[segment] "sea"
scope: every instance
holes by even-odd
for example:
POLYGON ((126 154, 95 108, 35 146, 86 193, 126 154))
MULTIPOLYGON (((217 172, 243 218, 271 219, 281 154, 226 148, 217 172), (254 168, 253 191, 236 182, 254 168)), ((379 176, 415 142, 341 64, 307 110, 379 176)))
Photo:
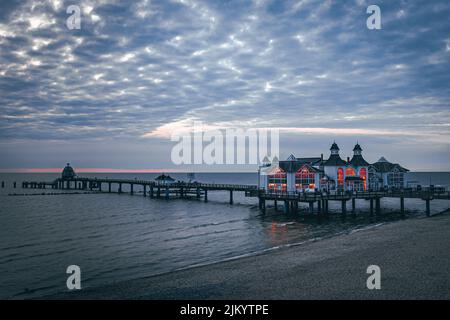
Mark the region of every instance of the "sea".
MULTIPOLYGON (((275 210, 272 202, 268 202, 266 214, 260 212, 256 198, 248 198, 241 192, 235 192, 233 205, 228 204, 229 192, 213 191, 208 192, 208 202, 194 199, 152 199, 143 196, 142 190, 135 190, 135 194, 85 193, 81 191, 43 190, 21 189, 22 181, 52 181, 60 175, 47 173, 32 174, 6 173, 0 175, 0 180, 6 184, 0 190, 0 299, 35 299, 67 292, 67 267, 74 264, 80 267, 82 288, 97 287, 150 276, 241 257, 335 235, 403 219, 419 218, 425 215, 425 202, 419 199, 405 199, 406 216, 402 216, 399 211, 400 204, 398 199, 383 198, 381 202, 382 212, 381 216, 370 216, 368 200, 356 200, 356 215, 347 215, 344 219, 340 214, 340 203, 330 202, 330 215, 326 218, 310 215, 306 205, 300 205, 300 212, 296 214, 285 214, 281 209, 275 210)), ((195 181, 214 183, 257 184, 256 173, 195 173, 195 181)), ((430 184, 450 187, 450 172, 434 173, 410 172, 406 179, 426 186, 430 184)), ((87 177, 153 180, 158 174, 86 173, 79 176, 87 177)), ((431 203, 432 215, 449 209, 449 201, 434 199, 431 203)), ((170 173, 177 180, 187 180, 189 175, 182 173, 170 173)))

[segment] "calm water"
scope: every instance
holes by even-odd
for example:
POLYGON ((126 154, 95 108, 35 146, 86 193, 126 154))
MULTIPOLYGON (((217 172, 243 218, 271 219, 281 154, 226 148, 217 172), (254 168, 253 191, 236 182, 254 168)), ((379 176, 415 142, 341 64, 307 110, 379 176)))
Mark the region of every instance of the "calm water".
MULTIPOLYGON (((8 193, 42 194, 43 190, 20 189, 23 180, 49 181, 59 176, 51 174, 0 174, 0 181, 6 181, 6 187, 0 190, 0 298, 33 298, 66 291, 66 267, 75 263, 82 268, 82 287, 94 287, 125 280, 139 278, 195 265, 214 262, 286 244, 300 242, 313 238, 327 236, 372 224, 400 219, 398 200, 382 199, 383 216, 376 218, 367 215, 368 204, 365 200, 357 201, 358 215, 343 220, 337 215, 319 222, 316 217, 305 217, 306 209, 298 215, 287 215, 273 210, 270 202, 266 216, 262 216, 257 207, 257 199, 246 198, 240 193, 235 193, 235 205, 227 205, 228 193, 212 192, 208 194, 209 203, 195 200, 167 200, 145 198, 141 195, 87 194, 8 196, 8 193), (13 181, 17 181, 17 189, 13 188, 13 181)), ((203 182, 256 184, 257 174, 210 174, 196 174, 196 180, 203 182)), ((450 173, 410 173, 408 179, 419 181, 424 184, 450 185, 450 173)), ((419 200, 406 200, 407 217, 423 215, 424 203, 419 200)), ((83 176, 153 179, 155 174, 83 174, 83 176)), ((434 200, 432 204, 432 210, 435 214, 448 208, 449 202, 434 200)), ((339 212, 339 204, 330 202, 330 211, 339 212)), ((186 174, 172 174, 175 179, 186 180, 186 174)), ((47 189, 46 192, 61 192, 47 189)))

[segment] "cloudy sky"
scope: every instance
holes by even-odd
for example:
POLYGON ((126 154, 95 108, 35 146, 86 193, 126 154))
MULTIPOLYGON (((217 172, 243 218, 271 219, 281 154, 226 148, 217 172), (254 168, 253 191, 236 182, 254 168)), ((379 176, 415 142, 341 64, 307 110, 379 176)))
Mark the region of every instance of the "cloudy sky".
POLYGON ((343 158, 350 156, 356 140, 362 145, 366 159, 371 163, 383 156, 412 170, 450 171, 450 1, 371 0, 322 1, 304 0, 281 1, 271 0, 241 1, 154 0, 128 1, 87 0, 76 1, 51 0, 47 1, 0 1, 0 169, 60 167, 68 161, 81 168, 152 169, 177 167, 170 160, 171 148, 170 134, 176 129, 189 127, 195 120, 215 128, 281 128, 281 156, 328 156, 330 144, 335 140, 339 144, 343 158), (376 4, 381 8, 382 30, 367 30, 367 6, 376 4), (69 30, 66 25, 68 5, 77 5, 81 10, 81 30, 69 30))

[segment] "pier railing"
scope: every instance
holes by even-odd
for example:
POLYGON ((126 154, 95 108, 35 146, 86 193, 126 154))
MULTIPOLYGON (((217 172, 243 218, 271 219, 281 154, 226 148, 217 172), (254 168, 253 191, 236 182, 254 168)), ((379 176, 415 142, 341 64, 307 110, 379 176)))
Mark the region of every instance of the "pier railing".
POLYGON ((297 191, 293 192, 267 191, 263 189, 258 189, 257 185, 235 184, 225 184, 207 183, 176 181, 170 182, 163 182, 133 179, 86 178, 84 177, 78 177, 70 180, 57 179, 51 182, 23 182, 22 187, 26 188, 43 189, 50 187, 56 189, 60 188, 65 189, 64 185, 76 184, 74 189, 79 189, 80 183, 82 189, 101 189, 101 184, 109 184, 128 185, 132 186, 136 185, 140 185, 144 187, 149 187, 174 190, 183 188, 184 190, 195 189, 208 190, 243 191, 247 197, 260 197, 269 200, 282 200, 313 201, 325 199, 330 200, 342 200, 355 198, 362 199, 378 198, 383 197, 406 198, 435 199, 450 199, 450 192, 440 189, 435 190, 431 189, 420 190, 414 189, 408 189, 365 191, 335 191, 329 192, 325 191, 301 192, 297 191))
POLYGON ((57 179, 52 182, 22 182, 22 188, 44 189, 49 186, 53 189, 86 190, 113 193, 112 184, 117 184, 118 188, 115 193, 124 193, 122 185, 130 185, 129 193, 134 194, 136 185, 141 186, 143 196, 170 199, 171 197, 184 198, 190 197, 203 198, 206 203, 208 199, 208 191, 229 191, 229 203, 233 205, 233 192, 237 191, 244 192, 246 197, 257 197, 259 201, 259 206, 264 212, 266 200, 284 201, 285 210, 297 210, 298 202, 308 202, 312 213, 314 203, 317 203, 319 212, 328 212, 328 201, 340 201, 342 206, 342 212, 346 213, 346 202, 351 200, 353 213, 355 211, 355 199, 364 199, 370 201, 370 211, 380 212, 380 199, 384 197, 399 198, 400 202, 401 212, 404 212, 404 198, 410 198, 423 199, 426 203, 426 213, 430 216, 430 201, 434 199, 450 200, 450 192, 440 189, 429 188, 425 189, 402 189, 358 191, 337 191, 329 192, 325 191, 287 192, 273 192, 260 189, 255 185, 235 184, 222 184, 176 181, 151 181, 132 179, 89 178, 78 177, 71 179, 57 179), (102 189, 102 184, 107 184, 107 189, 102 189))
POLYGON ((386 197, 399 198, 408 198, 431 199, 450 199, 450 192, 445 191, 419 190, 403 190, 369 191, 356 191, 334 192, 268 192, 264 190, 259 190, 258 196, 270 200, 276 200, 274 199, 285 200, 312 201, 325 199, 330 200, 348 200, 353 198, 362 199, 366 199, 386 197))

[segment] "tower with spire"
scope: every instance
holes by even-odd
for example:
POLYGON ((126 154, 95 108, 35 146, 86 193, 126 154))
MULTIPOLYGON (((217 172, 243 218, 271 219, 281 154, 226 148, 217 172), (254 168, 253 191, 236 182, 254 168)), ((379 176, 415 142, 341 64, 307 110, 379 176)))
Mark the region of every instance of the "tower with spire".
POLYGON ((358 142, 357 142, 353 149, 353 154, 354 152, 352 159, 350 160, 350 164, 356 169, 360 167, 368 167, 369 165, 369 163, 363 158, 362 153, 363 150, 362 149, 358 142))
POLYGON ((333 142, 332 147, 331 145, 330 151, 331 151, 329 159, 325 161, 324 166, 345 166, 348 164, 343 160, 342 160, 339 154, 340 149, 339 148, 336 142, 333 142))

